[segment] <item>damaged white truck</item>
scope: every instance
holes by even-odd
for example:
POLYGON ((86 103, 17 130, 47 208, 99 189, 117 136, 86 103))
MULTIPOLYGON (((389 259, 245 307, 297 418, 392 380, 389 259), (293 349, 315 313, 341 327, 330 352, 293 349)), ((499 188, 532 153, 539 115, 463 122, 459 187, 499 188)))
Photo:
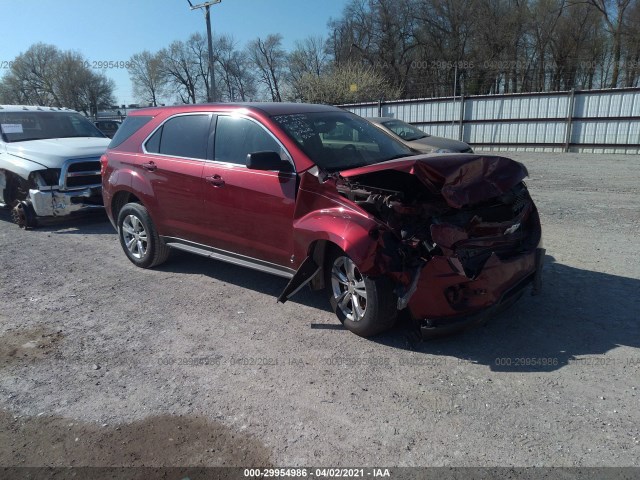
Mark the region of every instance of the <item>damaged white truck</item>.
POLYGON ((0 204, 11 209, 12 219, 22 228, 33 228, 43 219, 68 216, 77 213, 103 207, 101 191, 100 156, 105 152, 110 140, 82 115, 74 110, 47 107, 0 105, 0 204))

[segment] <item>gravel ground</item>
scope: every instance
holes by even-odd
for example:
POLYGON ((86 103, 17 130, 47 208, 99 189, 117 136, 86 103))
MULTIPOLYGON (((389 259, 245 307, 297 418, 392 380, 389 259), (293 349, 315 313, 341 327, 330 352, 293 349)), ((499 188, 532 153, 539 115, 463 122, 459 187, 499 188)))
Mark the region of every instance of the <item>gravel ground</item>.
POLYGON ((284 306, 274 301, 287 280, 176 251, 168 263, 155 270, 140 270, 127 260, 106 217, 99 216, 24 232, 10 223, 7 211, 0 214, 0 466, 156 466, 213 465, 258 466, 640 466, 640 260, 640 156, 518 153, 509 156, 525 163, 530 171, 529 187, 541 211, 546 249, 543 294, 528 296, 486 325, 446 339, 417 341, 404 323, 377 339, 362 339, 341 328, 323 293, 304 291, 284 306))

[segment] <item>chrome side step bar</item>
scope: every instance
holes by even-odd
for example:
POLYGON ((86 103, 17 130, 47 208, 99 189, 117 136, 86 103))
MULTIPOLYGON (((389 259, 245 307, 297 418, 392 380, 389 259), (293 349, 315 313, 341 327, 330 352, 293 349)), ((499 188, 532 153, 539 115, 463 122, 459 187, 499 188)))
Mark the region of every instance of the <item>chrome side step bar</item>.
POLYGON ((162 237, 165 242, 169 247, 206 257, 249 268, 289 279, 295 274, 295 270, 275 264, 246 256, 185 240, 172 237, 162 237))

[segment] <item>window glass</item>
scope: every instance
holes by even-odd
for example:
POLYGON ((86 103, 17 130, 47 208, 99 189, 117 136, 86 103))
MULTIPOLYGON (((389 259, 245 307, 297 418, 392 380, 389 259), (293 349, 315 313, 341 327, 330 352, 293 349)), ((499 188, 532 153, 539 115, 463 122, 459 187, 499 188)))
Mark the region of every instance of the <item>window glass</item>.
POLYGON ((256 123, 248 119, 226 116, 219 116, 217 122, 215 138, 215 152, 214 156, 215 160, 245 165, 247 156, 250 153, 270 151, 279 153, 283 161, 289 161, 287 154, 279 144, 266 130, 256 123))
POLYGON ((119 145, 129 138, 137 131, 149 122, 154 117, 148 116, 130 116, 125 119, 113 138, 108 148, 113 148, 119 145))
POLYGON ((27 111, 18 112, 0 112, 0 132, 5 142, 16 142, 55 138, 86 137, 94 137, 105 138, 104 134, 83 116, 76 112, 27 111))
POLYGON ((385 126, 394 132, 395 134, 408 141, 412 141, 430 136, 418 128, 411 125, 401 121, 397 120, 391 120, 381 123, 385 126))
POLYGON ((162 134, 163 127, 160 127, 149 139, 146 143, 145 146, 146 151, 150 153, 160 153, 160 142, 162 134))
POLYGON ((210 125, 210 116, 206 114, 201 115, 187 115, 175 117, 170 119, 163 125, 160 143, 159 153, 166 155, 192 158, 207 159, 207 143, 210 125))
POLYGON ((362 118, 347 112, 335 111, 326 112, 287 114, 272 117, 298 145, 315 164, 328 171, 338 171, 382 162, 415 154, 411 149, 362 118))

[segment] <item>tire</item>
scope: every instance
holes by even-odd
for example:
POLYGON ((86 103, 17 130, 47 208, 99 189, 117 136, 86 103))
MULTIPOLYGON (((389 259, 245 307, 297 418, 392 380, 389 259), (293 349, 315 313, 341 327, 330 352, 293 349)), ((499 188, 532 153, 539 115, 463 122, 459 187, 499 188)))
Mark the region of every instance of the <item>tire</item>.
POLYGON ((391 280, 385 277, 371 277, 361 274, 353 262, 343 251, 336 248, 328 257, 325 270, 325 284, 328 290, 331 307, 339 319, 348 330, 362 337, 369 337, 383 332, 389 329, 394 325, 397 315, 397 299, 394 293, 391 280))
POLYGON ((30 229, 38 227, 38 223, 36 215, 32 205, 29 201, 16 201, 11 211, 13 221, 22 229, 30 229))
POLYGON ((13 222, 23 229, 29 229, 38 227, 37 217, 31 202, 27 199, 28 191, 28 187, 25 181, 21 178, 7 172, 6 177, 6 185, 3 199, 5 204, 10 210, 13 222))
POLYGON ((128 203, 119 211, 117 223, 119 240, 122 247, 129 260, 137 266, 143 268, 151 268, 159 265, 166 261, 170 253, 170 249, 159 236, 151 218, 147 210, 143 205, 136 203, 128 203))

